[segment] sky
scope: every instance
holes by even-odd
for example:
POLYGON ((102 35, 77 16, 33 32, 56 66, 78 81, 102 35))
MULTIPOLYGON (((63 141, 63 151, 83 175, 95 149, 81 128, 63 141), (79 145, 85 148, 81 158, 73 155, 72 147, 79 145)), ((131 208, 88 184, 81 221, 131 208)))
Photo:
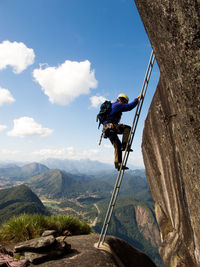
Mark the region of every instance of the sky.
MULTIPOLYGON (((96 121, 96 117, 101 103, 106 99, 115 101, 119 93, 125 93, 132 100, 139 95, 141 89, 152 48, 137 10, 134 1, 127 0, 0 0, 0 23, 1 27, 0 36, 0 161, 39 161, 49 158, 71 159, 75 160, 84 159, 96 160, 107 163, 113 163, 113 148, 108 139, 103 139, 100 147, 98 144, 101 132, 96 121)), ((141 150, 142 133, 146 116, 159 79, 159 69, 155 63, 132 147, 134 151, 129 157, 129 163, 138 168, 144 168, 141 150)), ((121 123, 131 125, 135 114, 135 109, 130 112, 123 113, 121 123)))

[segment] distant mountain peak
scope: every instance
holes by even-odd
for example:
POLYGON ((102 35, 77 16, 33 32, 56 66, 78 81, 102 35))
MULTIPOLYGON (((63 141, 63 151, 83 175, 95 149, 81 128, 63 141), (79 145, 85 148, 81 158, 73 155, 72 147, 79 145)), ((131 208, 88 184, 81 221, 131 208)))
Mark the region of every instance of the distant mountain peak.
POLYGON ((22 170, 30 170, 34 171, 32 170, 38 171, 43 170, 41 171, 46 170, 50 169, 49 168, 43 164, 35 162, 33 162, 28 164, 27 164, 21 167, 22 170))
POLYGON ((5 165, 2 167, 0 167, 0 178, 5 179, 9 179, 11 178, 13 180, 25 180, 31 177, 49 170, 49 168, 42 164, 41 163, 33 162, 34 163, 29 163, 20 167, 16 165, 13 164, 5 165))

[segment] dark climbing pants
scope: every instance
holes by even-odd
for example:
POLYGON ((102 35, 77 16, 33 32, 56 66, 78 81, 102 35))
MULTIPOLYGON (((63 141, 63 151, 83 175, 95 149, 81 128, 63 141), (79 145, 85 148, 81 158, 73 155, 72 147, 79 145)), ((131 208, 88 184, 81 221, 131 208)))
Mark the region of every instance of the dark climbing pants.
POLYGON ((122 148, 125 148, 128 141, 129 135, 131 128, 131 127, 127 125, 119 124, 114 126, 113 129, 110 127, 107 128, 107 123, 104 127, 106 137, 108 137, 112 144, 114 148, 114 161, 116 168, 118 165, 118 164, 122 162, 122 148), (118 136, 118 134, 122 134, 122 143, 120 140, 118 136))

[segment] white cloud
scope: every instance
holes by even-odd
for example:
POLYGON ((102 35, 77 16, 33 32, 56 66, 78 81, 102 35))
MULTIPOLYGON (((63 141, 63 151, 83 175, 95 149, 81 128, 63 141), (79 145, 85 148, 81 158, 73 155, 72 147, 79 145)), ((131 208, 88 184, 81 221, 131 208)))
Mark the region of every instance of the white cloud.
POLYGON ((91 98, 90 96, 91 106, 91 107, 95 107, 95 108, 99 106, 101 104, 106 100, 106 98, 102 96, 92 96, 91 98))
POLYGON ((10 90, 5 89, 0 87, 0 106, 1 106, 5 104, 10 104, 14 102, 15 100, 9 91, 10 90))
POLYGON ((5 125, 0 125, 0 132, 7 128, 7 126, 5 125))
POLYGON ((43 158, 58 158, 62 159, 68 157, 68 156, 72 156, 74 153, 74 148, 72 147, 69 147, 65 148, 54 148, 54 149, 52 148, 42 149, 38 151, 33 152, 34 155, 41 156, 43 158))
POLYGON ((27 117, 20 117, 22 118, 16 119, 14 121, 14 126, 12 130, 7 133, 8 136, 24 137, 28 136, 32 136, 37 135, 43 137, 50 135, 50 134, 54 131, 48 128, 43 128, 42 125, 38 124, 33 118, 27 117))
POLYGON ((61 105, 67 105, 71 102, 76 98, 83 94, 89 94, 91 88, 96 88, 98 83, 95 78, 95 74, 93 69, 92 71, 90 68, 91 63, 87 60, 80 62, 78 62, 67 60, 64 63, 57 67, 47 67, 43 69, 40 65, 40 68, 33 71, 33 76, 40 85, 45 94, 49 97, 49 102, 61 105))
POLYGON ((13 72, 18 74, 19 73, 26 69, 29 65, 33 64, 34 62, 35 55, 33 49, 27 47, 24 43, 20 42, 16 42, 4 41, 0 44, 0 70, 4 69, 8 66, 10 66, 13 68, 13 72))

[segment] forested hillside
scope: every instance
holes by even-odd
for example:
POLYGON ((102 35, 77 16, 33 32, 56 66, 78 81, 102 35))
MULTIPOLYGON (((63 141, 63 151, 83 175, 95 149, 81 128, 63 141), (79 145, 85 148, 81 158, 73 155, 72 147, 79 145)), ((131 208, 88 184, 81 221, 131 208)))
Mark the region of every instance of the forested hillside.
MULTIPOLYGON (((131 244, 151 257, 154 262, 159 266, 164 266, 158 252, 158 247, 160 243, 159 229, 154 215, 154 207, 153 202, 149 201, 139 201, 135 199, 131 196, 121 196, 118 200, 114 209, 109 226, 108 231, 108 235, 112 235, 121 238, 131 244)), ((94 227, 94 230, 100 233, 104 220, 109 202, 109 198, 105 200, 102 200, 97 203, 100 212, 97 223, 94 227)))
POLYGON ((81 195, 88 196, 92 194, 99 194, 105 197, 112 190, 112 186, 107 183, 108 182, 95 180, 88 176, 84 175, 76 175, 68 173, 63 171, 57 170, 49 170, 41 174, 33 177, 27 180, 26 183, 28 186, 40 196, 44 196, 48 198, 54 199, 79 197, 81 195))
POLYGON ((18 215, 24 213, 32 214, 36 213, 48 215, 49 213, 35 193, 34 193, 25 185, 21 185, 14 187, 0 190, 0 224, 4 221, 10 218, 15 215, 18 215))

